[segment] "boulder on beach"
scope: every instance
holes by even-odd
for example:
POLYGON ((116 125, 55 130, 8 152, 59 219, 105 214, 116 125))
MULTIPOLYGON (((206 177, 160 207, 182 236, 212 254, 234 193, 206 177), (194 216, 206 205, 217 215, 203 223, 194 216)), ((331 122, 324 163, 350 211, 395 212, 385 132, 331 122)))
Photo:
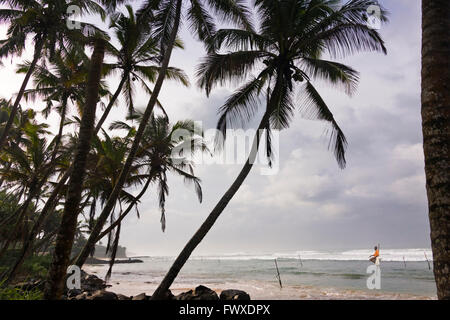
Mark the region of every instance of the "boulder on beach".
POLYGON ((135 296, 132 297, 131 300, 141 301, 144 300, 149 300, 150 296, 148 296, 144 293, 140 293, 142 294, 139 294, 135 296))
POLYGON ((73 297, 68 297, 69 300, 87 300, 89 296, 90 295, 86 292, 84 292, 80 294, 73 297))
POLYGON ((227 290, 223 290, 220 295, 220 300, 251 300, 249 294, 244 291, 240 290, 233 289, 229 289, 227 290))
POLYGON ((190 290, 186 292, 180 294, 175 297, 175 300, 219 300, 219 298, 216 292, 202 285, 201 285, 192 290, 190 290))
POLYGON ((108 286, 104 280, 94 275, 89 274, 85 273, 87 272, 81 271, 81 291, 83 292, 85 291, 93 293, 99 290, 103 290, 107 288, 108 286))
POLYGON ((118 298, 116 294, 115 293, 103 290, 98 290, 92 294, 92 296, 87 297, 87 300, 118 300, 118 298))
POLYGON ((119 300, 131 300, 131 297, 121 294, 117 294, 118 301, 119 300))

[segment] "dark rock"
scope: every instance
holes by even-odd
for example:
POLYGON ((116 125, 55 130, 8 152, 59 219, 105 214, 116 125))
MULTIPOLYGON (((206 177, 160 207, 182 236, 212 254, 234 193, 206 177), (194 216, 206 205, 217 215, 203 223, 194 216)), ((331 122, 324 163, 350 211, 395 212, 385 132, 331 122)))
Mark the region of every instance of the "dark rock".
POLYGON ((77 296, 81 294, 82 294, 82 290, 76 289, 70 289, 72 290, 68 290, 66 295, 68 298, 72 298, 77 296))
POLYGON ((189 291, 181 293, 175 297, 175 300, 193 300, 193 290, 189 290, 189 291))
POLYGON ((124 294, 117 294, 118 301, 119 300, 131 300, 131 297, 123 295, 124 294))
POLYGON ((219 298, 216 292, 204 286, 201 285, 192 290, 182 293, 175 297, 176 300, 219 300, 219 298))
POLYGON ((130 259, 115 260, 115 263, 118 264, 135 263, 143 263, 143 260, 138 259, 134 259, 128 258, 130 259))
POLYGON ((73 300, 87 300, 88 298, 88 293, 86 292, 84 292, 74 297, 68 299, 73 300))
POLYGON ((223 290, 220 295, 220 300, 250 300, 250 296, 245 291, 232 289, 227 289, 229 290, 223 290))
POLYGON ((170 290, 167 290, 162 299, 163 300, 174 300, 175 298, 175 297, 170 290))
POLYGON ((106 282, 98 277, 97 276, 88 274, 83 271, 82 270, 81 279, 81 290, 83 291, 87 291, 92 293, 97 291, 99 290, 103 290, 107 288, 106 282))
MULTIPOLYGON (((157 300, 176 300, 176 298, 172 293, 170 290, 168 290, 157 300)), ((149 300, 151 297, 150 295, 149 300)))
MULTIPOLYGON (((110 262, 109 260, 94 258, 95 257, 90 257, 86 260, 86 264, 96 265, 100 264, 109 264, 110 262)), ((117 259, 115 260, 115 264, 137 263, 143 263, 143 260, 137 259, 127 258, 129 259, 117 259)))
POLYGON ((150 298, 144 293, 140 293, 142 294, 139 294, 135 296, 133 296, 131 300, 147 300, 150 298))
POLYGON ((118 300, 118 298, 116 294, 115 293, 102 290, 98 290, 89 297, 86 299, 91 300, 118 300))

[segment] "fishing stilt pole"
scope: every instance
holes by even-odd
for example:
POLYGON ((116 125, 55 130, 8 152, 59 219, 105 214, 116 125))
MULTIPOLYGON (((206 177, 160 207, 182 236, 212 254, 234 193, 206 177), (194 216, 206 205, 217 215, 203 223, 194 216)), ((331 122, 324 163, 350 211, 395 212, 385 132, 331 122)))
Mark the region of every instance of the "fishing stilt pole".
POLYGON ((424 252, 425 258, 428 264, 429 270, 431 270, 431 266, 426 254, 425 250, 424 252))
POLYGON ((274 259, 277 272, 277 278, 279 282, 280 288, 281 290, 282 288, 282 284, 280 275, 279 270, 277 263, 277 259, 276 258, 274 259))

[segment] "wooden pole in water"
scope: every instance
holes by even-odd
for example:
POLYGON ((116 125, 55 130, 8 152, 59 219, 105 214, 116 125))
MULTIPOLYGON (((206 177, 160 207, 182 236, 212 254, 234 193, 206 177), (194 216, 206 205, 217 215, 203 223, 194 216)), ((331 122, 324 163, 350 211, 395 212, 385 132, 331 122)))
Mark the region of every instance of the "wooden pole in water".
POLYGON ((282 288, 282 284, 280 275, 277 263, 277 259, 276 258, 274 259, 275 263, 277 272, 277 277, 279 282, 280 288, 281 290, 282 288))
POLYGON ((424 253, 426 260, 428 264, 428 265, 430 271, 431 269, 430 263, 428 259, 425 250, 424 253))

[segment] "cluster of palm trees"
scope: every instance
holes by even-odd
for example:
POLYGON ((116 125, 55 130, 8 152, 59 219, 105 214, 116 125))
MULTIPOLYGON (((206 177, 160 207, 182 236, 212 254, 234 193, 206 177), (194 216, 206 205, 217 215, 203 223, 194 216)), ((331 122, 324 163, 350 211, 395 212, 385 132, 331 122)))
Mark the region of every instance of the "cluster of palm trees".
MULTIPOLYGON (((255 0, 253 9, 244 0, 148 0, 139 2, 137 11, 125 0, 0 0, 0 23, 8 25, 7 40, 0 40, 0 58, 21 55, 26 48, 34 47, 33 59, 19 64, 17 72, 26 74, 17 95, 9 100, 0 100, 0 200, 6 203, 0 210, 1 240, 0 257, 13 248, 17 251, 16 260, 2 276, 7 281, 14 279, 26 258, 52 246, 52 260, 44 293, 47 299, 61 299, 68 264, 83 265, 99 240, 106 236, 111 254, 110 274, 118 244, 122 220, 137 206, 151 184, 157 186, 163 231, 165 227, 165 200, 168 194, 167 173, 173 172, 194 185, 200 201, 202 197, 200 179, 195 176, 192 163, 186 158, 175 162, 171 152, 181 143, 191 143, 193 152, 208 152, 201 136, 196 135, 193 121, 187 120, 171 124, 158 96, 166 79, 188 86, 189 82, 183 71, 169 66, 173 48, 184 48, 178 35, 181 24, 187 25, 198 40, 204 43, 206 54, 198 68, 198 86, 208 94, 217 86, 231 82, 241 84, 219 109, 218 129, 225 134, 227 129, 245 124, 263 109, 262 116, 249 158, 236 179, 182 251, 151 299, 162 298, 193 251, 211 228, 250 172, 262 138, 267 139, 265 154, 271 159, 271 130, 288 128, 295 111, 299 109, 310 117, 326 121, 330 126, 330 146, 341 168, 345 167, 346 139, 327 104, 313 85, 316 80, 326 81, 352 95, 358 82, 358 71, 332 59, 363 51, 387 52, 384 43, 377 31, 370 28, 366 21, 367 8, 377 2, 369 0, 350 0, 344 3, 338 0, 255 0), (50 134, 48 126, 37 121, 36 112, 23 106, 36 100, 45 104, 41 114, 46 118, 53 110, 60 116, 59 127, 55 135, 50 134), (105 122, 115 104, 127 111, 127 121, 113 123, 106 129, 105 122), (109 30, 104 30, 83 21, 83 17, 95 15, 109 22, 109 30), (71 256, 74 241, 81 231, 89 236, 83 248, 75 257, 71 256), (149 99, 144 111, 136 110, 134 100, 137 89, 148 95, 149 99), (73 23, 68 6, 77 6, 81 13, 79 28, 69 28, 73 23), (119 84, 110 91, 105 80, 115 74, 120 76, 119 84), (173 139, 173 133, 180 128, 190 133, 183 141, 173 139), (223 30, 216 27, 218 21, 231 26, 223 30), (114 63, 106 63, 105 56, 113 57, 114 63), (294 100, 299 92, 303 98, 299 101, 294 100), (141 190, 135 196, 132 190, 141 190)), ((386 21, 386 12, 382 10, 381 21, 386 21)))
POLYGON ((126 1, 1 1, 0 20, 8 26, 7 39, 1 42, 0 56, 4 57, 21 54, 30 40, 35 47, 32 62, 25 61, 18 66, 17 72, 26 74, 17 96, 10 100, 1 100, 1 176, 2 196, 0 258, 12 249, 16 251, 16 261, 1 275, 7 282, 12 281, 27 257, 46 250, 50 244, 54 244, 52 265, 45 297, 52 299, 61 297, 62 280, 68 264, 75 236, 82 230, 82 220, 89 238, 75 263, 81 266, 93 250, 95 243, 107 235, 113 264, 118 244, 121 222, 130 211, 138 206, 140 199, 152 183, 156 186, 162 214, 161 221, 165 229, 164 204, 169 192, 167 177, 169 171, 181 176, 185 181, 193 183, 200 200, 202 196, 199 178, 195 176, 192 163, 186 159, 172 161, 171 152, 181 143, 190 143, 192 152, 208 151, 201 137, 195 137, 193 120, 185 120, 171 124, 151 85, 159 79, 159 91, 165 77, 186 86, 190 83, 182 70, 168 66, 171 51, 173 47, 183 48, 175 30, 171 32, 173 40, 169 48, 164 48, 161 44, 169 25, 162 26, 160 18, 156 19, 158 3, 149 2, 137 14, 129 4, 120 12, 115 12, 116 6, 126 1), (119 44, 119 49, 113 45, 108 33, 92 25, 81 22, 78 29, 69 28, 71 16, 69 6, 77 5, 85 15, 98 14, 103 20, 109 12, 110 30, 119 44), (46 104, 40 113, 45 118, 55 110, 60 119, 57 133, 53 137, 46 124, 37 122, 36 112, 31 109, 22 110, 22 105, 37 101, 46 104), (109 128, 104 128, 105 121, 122 94, 128 114, 127 121, 112 123, 109 128), (155 100, 145 114, 136 109, 133 102, 136 89, 134 82, 155 100), (105 80, 116 72, 120 72, 120 83, 111 95, 105 80), (191 134, 182 141, 173 140, 173 132, 180 129, 191 134), (113 206, 98 217, 95 209, 113 202, 113 206), (126 130, 126 136, 111 136, 110 131, 126 130), (154 104, 163 111, 161 116, 152 113, 154 104), (114 58, 114 63, 105 63, 105 54, 114 58), (99 118, 97 110, 101 105, 106 106, 99 118), (136 197, 131 191, 141 188, 136 197), (91 59, 87 53, 93 46, 91 59), (33 81, 32 89, 26 88, 33 81), (105 225, 108 218, 111 225, 105 225))

